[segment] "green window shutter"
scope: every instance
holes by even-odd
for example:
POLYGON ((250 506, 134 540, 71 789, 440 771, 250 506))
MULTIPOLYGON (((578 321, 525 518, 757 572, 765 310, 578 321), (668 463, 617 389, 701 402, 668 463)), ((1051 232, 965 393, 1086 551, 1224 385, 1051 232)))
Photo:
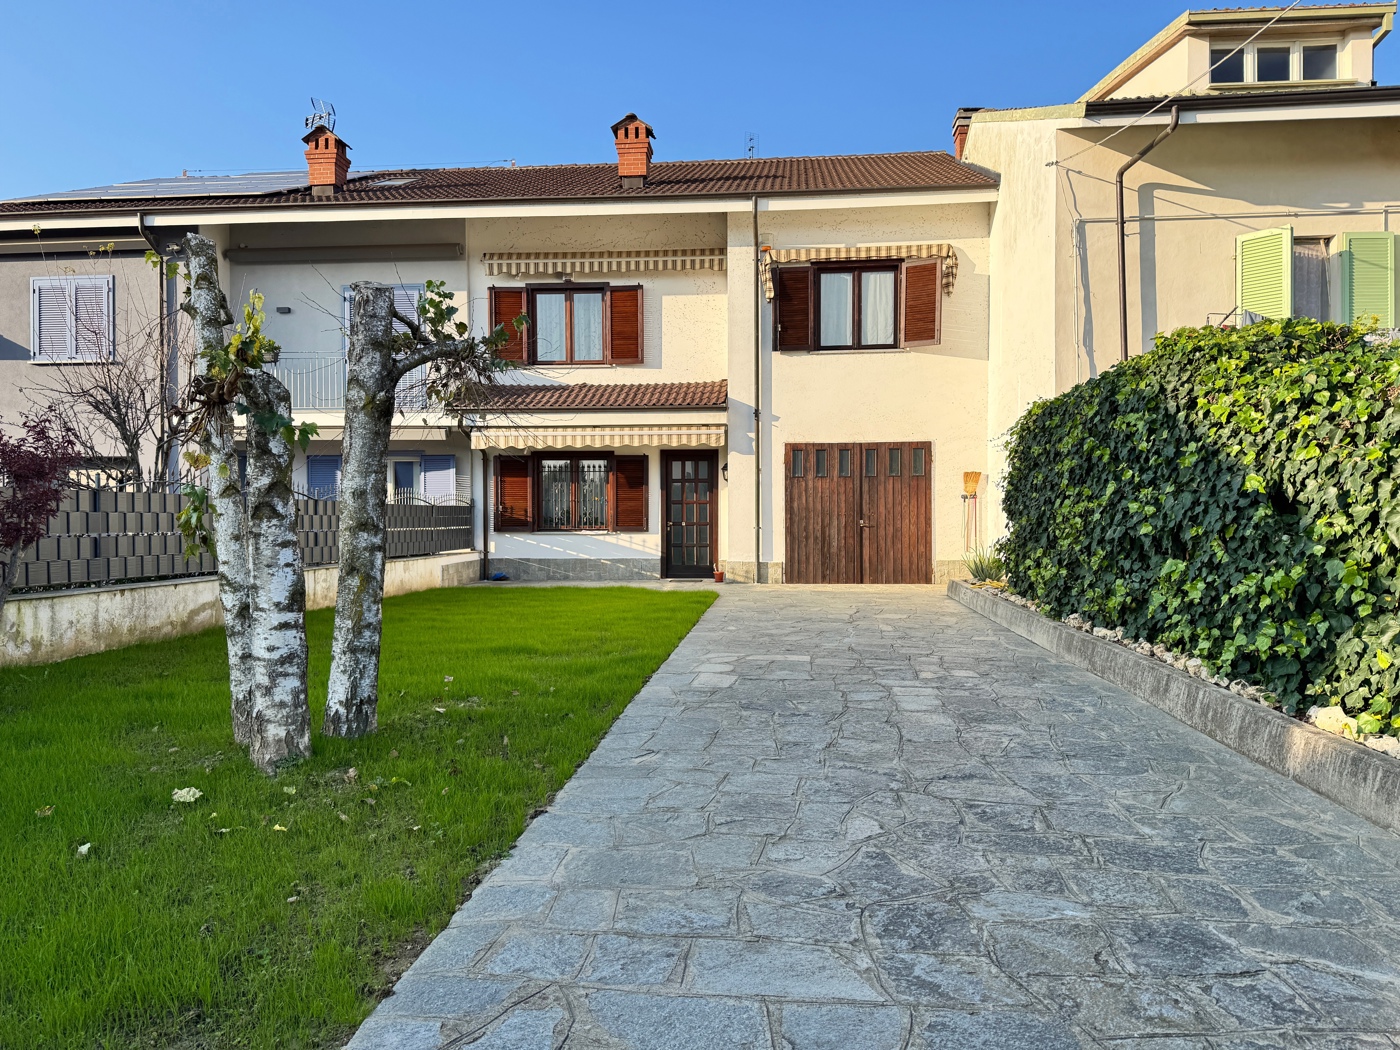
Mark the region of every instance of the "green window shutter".
POLYGON ((1340 320, 1348 321, 1377 315, 1383 328, 1395 327, 1395 235, 1388 232, 1366 232, 1362 233, 1345 233, 1340 236, 1339 262, 1340 266, 1340 320))
POLYGON ((1239 235, 1236 239, 1236 270, 1237 304, 1240 308, 1274 319, 1290 317, 1293 311, 1293 230, 1290 225, 1239 235))

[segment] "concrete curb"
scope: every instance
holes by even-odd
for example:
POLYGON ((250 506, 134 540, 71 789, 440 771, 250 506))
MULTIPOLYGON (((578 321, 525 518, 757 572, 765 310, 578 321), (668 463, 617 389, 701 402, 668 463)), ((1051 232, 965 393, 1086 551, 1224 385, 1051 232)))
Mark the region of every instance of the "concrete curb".
POLYGON ((1124 689, 1255 762, 1293 780, 1382 828, 1400 832, 1400 761, 1311 726, 1104 639, 1074 629, 962 582, 952 581, 947 594, 965 606, 1072 663, 1124 689))

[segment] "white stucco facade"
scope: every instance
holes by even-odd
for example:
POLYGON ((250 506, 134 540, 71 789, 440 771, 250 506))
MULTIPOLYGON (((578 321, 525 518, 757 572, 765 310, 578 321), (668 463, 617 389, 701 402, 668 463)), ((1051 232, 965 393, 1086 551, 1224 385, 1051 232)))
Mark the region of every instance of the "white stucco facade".
MULTIPOLYGON (((932 577, 956 575, 968 546, 964 477, 979 474, 977 532, 983 546, 1000 534, 998 491, 1005 434, 1029 404, 1092 378, 1120 360, 1118 231, 1114 183, 1118 168, 1165 131, 1174 106, 1179 124, 1124 175, 1127 353, 1141 353, 1159 332, 1237 318, 1235 239, 1239 234, 1287 226, 1296 240, 1333 253, 1344 234, 1400 232, 1400 89, 1372 87, 1372 50, 1391 29, 1394 3, 1186 12, 1073 102, 1040 109, 960 112, 957 139, 968 180, 890 190, 876 177, 856 188, 793 191, 784 185, 648 196, 620 180, 613 196, 336 202, 167 208, 140 219, 157 238, 196 228, 220 246, 224 287, 234 304, 260 291, 298 418, 321 428, 295 472, 301 486, 339 452, 343 387, 343 288, 361 279, 414 286, 442 280, 478 337, 490 332, 490 290, 641 286, 641 359, 623 364, 532 364, 501 375, 502 383, 553 388, 658 388, 655 397, 583 397, 567 407, 487 414, 404 403, 391 444, 391 459, 455 471, 455 494, 473 500, 485 570, 545 578, 637 578, 665 573, 666 456, 691 449, 715 457, 712 563, 733 579, 780 582, 789 554, 785 448, 795 444, 917 442, 931 445, 932 577), (778 349, 774 344, 774 309, 760 276, 765 253, 826 251, 829 259, 880 257, 882 245, 894 260, 921 246, 951 253, 957 277, 939 298, 939 338, 864 350, 778 349), (645 528, 496 529, 496 483, 503 463, 542 454, 591 460, 647 457, 645 528), (577 272, 491 273, 509 254, 584 258, 577 272), (1258 80, 1260 47, 1293 55, 1287 83, 1258 80), (1301 67, 1303 48, 1334 48, 1334 76, 1307 80, 1301 67), (1232 47, 1241 49, 1244 81, 1223 84, 1210 71, 1232 47), (645 255, 701 252, 709 262, 693 268, 647 263, 645 255), (681 403, 701 385, 719 386, 708 402, 681 403)), ((7 411, 26 368, 27 283, 38 262, 3 256, 5 237, 17 238, 31 220, 0 216, 0 411, 7 411)), ((146 288, 135 249, 110 263, 129 314, 146 288)), ((92 219, 45 218, 56 235, 92 219)))

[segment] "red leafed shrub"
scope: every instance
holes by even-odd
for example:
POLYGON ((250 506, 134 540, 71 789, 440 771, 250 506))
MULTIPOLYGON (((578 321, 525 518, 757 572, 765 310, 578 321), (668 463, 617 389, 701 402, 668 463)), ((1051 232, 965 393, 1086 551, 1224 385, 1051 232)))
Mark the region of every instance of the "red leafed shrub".
POLYGON ((24 551, 46 534, 49 519, 56 513, 71 472, 79 464, 79 454, 71 435, 52 411, 24 417, 20 425, 12 430, 0 429, 0 606, 7 598, 24 551))

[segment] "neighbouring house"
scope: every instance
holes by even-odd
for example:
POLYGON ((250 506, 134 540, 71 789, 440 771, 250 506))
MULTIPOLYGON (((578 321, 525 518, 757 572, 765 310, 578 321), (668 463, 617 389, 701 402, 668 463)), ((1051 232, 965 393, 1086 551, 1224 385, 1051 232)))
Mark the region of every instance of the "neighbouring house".
MULTIPOLYGON (((957 156, 1000 177, 991 236, 991 318, 988 360, 989 436, 1003 432, 1032 400, 1054 395, 1152 344, 1154 333, 1190 326, 1296 315, 1347 320, 1375 314, 1386 328, 1395 326, 1395 224, 1400 215, 1400 88, 1375 85, 1371 53, 1392 28, 1395 2, 1189 11, 1178 17, 1073 103, 1032 109, 959 111, 953 125, 957 156), (1123 222, 1119 225, 1115 185, 1121 168, 1156 140, 1151 151, 1123 172, 1123 222), (1118 279, 1120 243, 1126 280, 1118 279)), ((987 450, 993 475, 1002 469, 996 443, 987 450)))
POLYGON ((501 354, 514 367, 481 405, 429 406, 420 382, 405 381, 386 480, 399 499, 470 500, 488 569, 519 579, 624 579, 709 576, 768 582, 929 582, 960 573, 964 551, 995 536, 999 436, 1031 400, 1057 393, 1120 359, 1120 331, 1135 354, 1162 328, 1296 314, 1343 317, 1374 313, 1394 325, 1394 246, 1388 218, 1400 201, 1393 175, 1400 152, 1400 89, 1373 86, 1370 51, 1390 29, 1395 3, 1185 13, 1075 103, 1031 110, 960 110, 954 123, 955 157, 943 152, 690 161, 656 159, 657 133, 631 113, 611 127, 615 164, 353 172, 348 144, 324 124, 305 135, 305 169, 222 179, 162 179, 0 204, 0 344, 3 370, 44 368, 45 331, 10 301, 52 277, 50 244, 113 241, 134 256, 148 239, 164 249, 195 228, 220 244, 230 301, 261 290, 296 415, 322 428, 297 468, 297 485, 319 496, 337 491, 348 285, 366 279, 395 284, 407 309, 428 280, 445 280, 480 336, 523 313, 531 320, 501 354), (1127 169, 1121 240, 1114 187, 1119 167, 1155 140, 1157 146, 1127 169), (1118 245, 1124 249, 1127 328, 1119 326, 1118 245))
MULTIPOLYGON (((107 380, 112 391, 142 379, 159 384, 165 361, 178 361, 173 328, 161 324, 162 306, 174 284, 145 262, 144 254, 151 247, 135 221, 115 228, 103 222, 78 225, 59 220, 52 228, 39 219, 18 231, 7 227, 0 235, 0 418, 10 421, 49 402, 52 389, 63 387, 63 377, 76 378, 92 364, 113 361, 119 347, 132 366, 107 380)), ((123 449, 115 442, 105 442, 96 434, 98 460, 84 465, 96 469, 123 463, 123 449)), ((148 440, 144 453, 155 455, 148 440)))

